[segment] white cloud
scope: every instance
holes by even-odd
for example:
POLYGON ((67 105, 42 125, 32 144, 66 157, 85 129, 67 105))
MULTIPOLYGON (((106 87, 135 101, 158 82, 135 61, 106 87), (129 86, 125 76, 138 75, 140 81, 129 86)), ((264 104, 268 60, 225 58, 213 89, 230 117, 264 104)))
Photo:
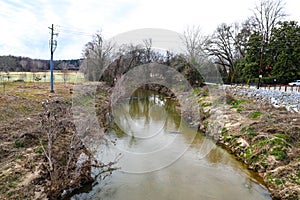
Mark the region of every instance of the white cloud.
MULTIPOLYGON (((91 35, 98 30, 103 30, 103 35, 108 38, 127 31, 140 28, 160 28, 167 29, 181 33, 187 25, 200 25, 205 33, 211 33, 221 23, 232 23, 236 21, 242 21, 248 17, 251 13, 250 9, 254 7, 256 0, 243 1, 239 0, 197 0, 183 0, 179 1, 165 0, 154 0, 150 1, 144 0, 79 0, 75 1, 71 0, 33 0, 29 1, 13 0, 2 0, 0 3, 0 22, 1 26, 0 49, 0 55, 8 55, 8 54, 48 59, 49 55, 49 51, 48 42, 50 37, 48 28, 51 24, 60 25, 57 50, 54 56, 55 59, 60 59, 77 58, 81 56, 81 52, 84 44, 91 40, 91 35)), ((286 0, 286 11, 292 15, 287 19, 293 19, 300 22, 300 14, 298 10, 300 4, 298 0, 286 0)))

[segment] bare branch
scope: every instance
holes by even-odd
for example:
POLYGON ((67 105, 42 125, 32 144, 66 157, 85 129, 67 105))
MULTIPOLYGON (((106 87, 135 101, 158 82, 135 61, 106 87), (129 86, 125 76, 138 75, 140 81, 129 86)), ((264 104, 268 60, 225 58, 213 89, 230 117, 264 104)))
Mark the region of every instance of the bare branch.
POLYGON ((201 29, 198 25, 197 27, 194 26, 190 27, 186 27, 188 28, 184 31, 182 39, 187 51, 188 57, 192 62, 197 62, 203 58, 204 56, 205 58, 205 53, 204 48, 205 50, 205 45, 207 42, 208 38, 207 36, 203 36, 201 29))
POLYGON ((258 5, 257 4, 253 10, 252 9, 253 15, 250 19, 251 22, 254 29, 255 30, 266 37, 264 42, 268 43, 272 34, 272 30, 280 20, 284 18, 286 15, 284 11, 284 2, 281 0, 261 0, 258 5))

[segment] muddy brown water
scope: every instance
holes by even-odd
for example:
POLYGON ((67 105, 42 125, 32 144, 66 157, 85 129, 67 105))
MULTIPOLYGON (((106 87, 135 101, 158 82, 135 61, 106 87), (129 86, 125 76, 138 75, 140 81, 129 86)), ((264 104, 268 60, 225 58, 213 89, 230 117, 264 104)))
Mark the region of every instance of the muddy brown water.
MULTIPOLYGON (((117 165, 120 169, 116 171, 109 177, 100 183, 93 187, 91 191, 73 196, 72 199, 133 200, 144 200, 149 199, 164 200, 168 199, 173 200, 225 199, 248 200, 256 200, 271 199, 270 194, 264 186, 261 179, 254 173, 248 170, 245 165, 239 162, 230 154, 225 150, 215 144, 215 142, 205 137, 184 123, 176 110, 174 102, 165 98, 161 95, 151 91, 138 90, 131 97, 118 106, 114 107, 114 120, 118 125, 122 132, 112 133, 110 139, 116 141, 116 145, 107 145, 99 146, 96 157, 103 161, 107 161, 111 160, 121 153, 120 159, 117 165)), ((97 173, 96 169, 93 173, 97 173)))

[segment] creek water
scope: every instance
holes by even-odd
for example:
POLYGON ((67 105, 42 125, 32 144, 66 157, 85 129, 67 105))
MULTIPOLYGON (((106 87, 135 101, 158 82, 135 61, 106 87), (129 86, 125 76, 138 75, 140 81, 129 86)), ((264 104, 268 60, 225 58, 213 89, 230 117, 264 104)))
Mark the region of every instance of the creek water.
MULTIPOLYGON (((72 199, 133 200, 153 199, 160 200, 170 199, 171 200, 179 200, 184 199, 188 200, 211 199, 262 200, 271 198, 269 193, 262 184, 262 180, 257 175, 250 171, 225 150, 218 146, 212 141, 188 126, 182 119, 176 110, 176 102, 166 99, 164 96, 151 91, 137 90, 131 97, 114 108, 114 120, 119 127, 118 131, 112 132, 109 139, 115 141, 115 145, 104 145, 99 148, 98 158, 104 161, 108 161, 120 154, 121 155, 117 165, 120 169, 115 171, 103 181, 95 186, 88 192, 75 195, 72 199)), ((97 173, 96 169, 93 173, 97 173)))

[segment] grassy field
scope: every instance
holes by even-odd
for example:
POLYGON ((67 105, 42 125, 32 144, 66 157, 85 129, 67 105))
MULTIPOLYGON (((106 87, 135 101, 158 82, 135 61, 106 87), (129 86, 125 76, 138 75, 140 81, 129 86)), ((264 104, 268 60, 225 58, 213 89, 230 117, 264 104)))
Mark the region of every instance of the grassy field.
MULTIPOLYGON (((7 72, 9 73, 4 72, 0 72, 0 82, 14 82, 18 81, 31 82, 50 82, 50 71, 45 71, 43 72, 7 72)), ((68 71, 64 73, 65 72, 59 71, 54 71, 54 82, 69 82, 67 83, 81 82, 85 81, 83 73, 76 71, 68 71)))

